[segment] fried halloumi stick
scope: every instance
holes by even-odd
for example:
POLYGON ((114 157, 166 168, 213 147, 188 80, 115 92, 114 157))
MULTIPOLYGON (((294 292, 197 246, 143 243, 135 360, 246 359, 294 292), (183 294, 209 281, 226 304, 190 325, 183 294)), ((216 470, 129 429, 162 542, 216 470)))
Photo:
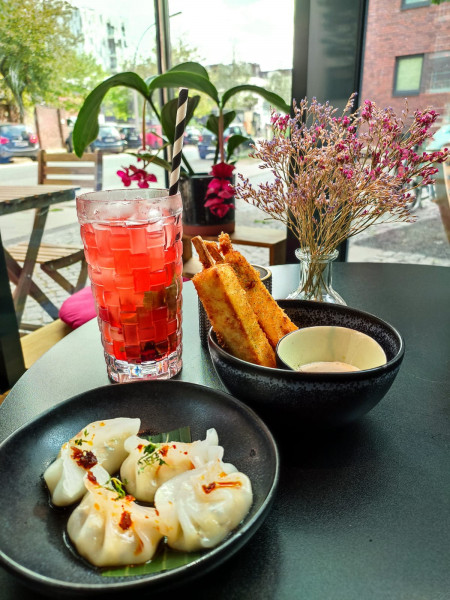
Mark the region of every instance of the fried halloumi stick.
POLYGON ((220 344, 236 357, 255 364, 271 367, 276 367, 276 360, 274 351, 263 332, 232 267, 224 262, 215 264, 201 239, 197 237, 191 240, 194 245, 205 269, 193 277, 193 282, 220 344))
POLYGON ((233 249, 229 235, 222 233, 219 237, 219 247, 226 263, 230 264, 235 272, 242 287, 246 292, 249 303, 256 315, 260 325, 267 337, 272 347, 275 348, 279 340, 288 333, 298 328, 289 318, 276 302, 267 289, 261 281, 259 274, 250 264, 241 253, 233 249))
POLYGON ((219 249, 216 242, 208 241, 204 241, 205 245, 210 255, 214 260, 217 264, 218 263, 224 262, 224 257, 220 254, 219 249))

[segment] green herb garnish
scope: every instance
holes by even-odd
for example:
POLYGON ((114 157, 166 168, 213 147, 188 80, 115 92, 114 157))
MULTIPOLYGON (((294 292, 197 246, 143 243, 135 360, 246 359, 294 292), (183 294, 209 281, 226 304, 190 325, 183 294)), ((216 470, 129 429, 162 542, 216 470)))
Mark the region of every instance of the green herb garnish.
POLYGON ((147 466, 158 464, 161 466, 166 464, 158 450, 161 448, 162 444, 156 444, 151 442, 143 448, 143 456, 139 459, 138 463, 142 471, 147 466))
POLYGON ((123 484, 118 478, 112 477, 111 477, 107 485, 109 485, 111 489, 117 493, 119 495, 114 499, 117 500, 123 498, 127 495, 127 493, 123 486, 123 484))
MULTIPOLYGON (((84 442, 88 443, 88 440, 86 439, 78 438, 74 440, 74 444, 78 446, 81 446, 84 442)), ((86 429, 83 432, 83 434, 86 438, 88 435, 88 430, 86 429)))

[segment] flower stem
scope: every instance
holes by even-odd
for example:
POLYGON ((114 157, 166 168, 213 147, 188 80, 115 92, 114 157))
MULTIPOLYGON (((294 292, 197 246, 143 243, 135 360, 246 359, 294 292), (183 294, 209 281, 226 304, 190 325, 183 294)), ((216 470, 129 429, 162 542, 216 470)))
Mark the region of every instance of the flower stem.
POLYGON ((224 126, 223 111, 221 107, 220 109, 218 123, 218 140, 220 156, 220 160, 221 162, 225 162, 224 142, 224 126))
POLYGON ((146 126, 145 119, 146 105, 146 101, 144 98, 143 106, 142 125, 142 145, 143 151, 145 151, 146 147, 146 126))

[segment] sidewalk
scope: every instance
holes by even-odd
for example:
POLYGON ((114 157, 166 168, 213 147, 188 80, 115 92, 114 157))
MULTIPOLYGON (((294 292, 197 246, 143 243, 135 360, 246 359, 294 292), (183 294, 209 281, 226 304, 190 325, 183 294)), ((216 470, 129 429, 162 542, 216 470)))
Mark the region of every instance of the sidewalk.
MULTIPOLYGON (((432 202, 425 200, 424 206, 416 211, 419 220, 413 224, 384 224, 373 226, 350 241, 348 261, 353 262, 382 262, 411 263, 429 265, 450 266, 450 248, 440 218, 438 208, 432 202)), ((74 202, 65 204, 63 209, 54 208, 50 212, 43 240, 50 243, 76 245, 81 243, 74 202)), ((255 208, 242 201, 237 202, 236 219, 239 224, 256 227, 285 228, 281 223, 264 221, 265 215, 255 208)), ((6 227, 4 243, 10 244, 28 239, 32 216, 28 210, 28 215, 22 213, 20 222, 15 222, 13 227, 6 227)), ((40 269, 36 268, 34 278, 58 307, 69 295, 44 273, 40 269)), ((52 320, 35 301, 28 297, 24 315, 24 321, 40 325, 48 323, 52 320)), ((268 250, 254 247, 235 246, 251 263, 268 266, 268 250)), ((61 271, 70 279, 75 281, 79 271, 79 265, 74 265, 61 271)))

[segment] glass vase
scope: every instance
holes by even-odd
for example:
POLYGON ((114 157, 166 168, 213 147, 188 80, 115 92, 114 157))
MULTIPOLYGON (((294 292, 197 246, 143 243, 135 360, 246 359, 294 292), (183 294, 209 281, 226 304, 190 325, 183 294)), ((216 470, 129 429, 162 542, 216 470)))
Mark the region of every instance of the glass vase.
POLYGON ((310 300, 347 305, 343 298, 332 288, 332 266, 333 262, 338 256, 338 251, 336 250, 329 254, 325 254, 313 257, 308 250, 298 249, 294 252, 300 263, 300 279, 298 288, 286 297, 290 299, 310 300))

